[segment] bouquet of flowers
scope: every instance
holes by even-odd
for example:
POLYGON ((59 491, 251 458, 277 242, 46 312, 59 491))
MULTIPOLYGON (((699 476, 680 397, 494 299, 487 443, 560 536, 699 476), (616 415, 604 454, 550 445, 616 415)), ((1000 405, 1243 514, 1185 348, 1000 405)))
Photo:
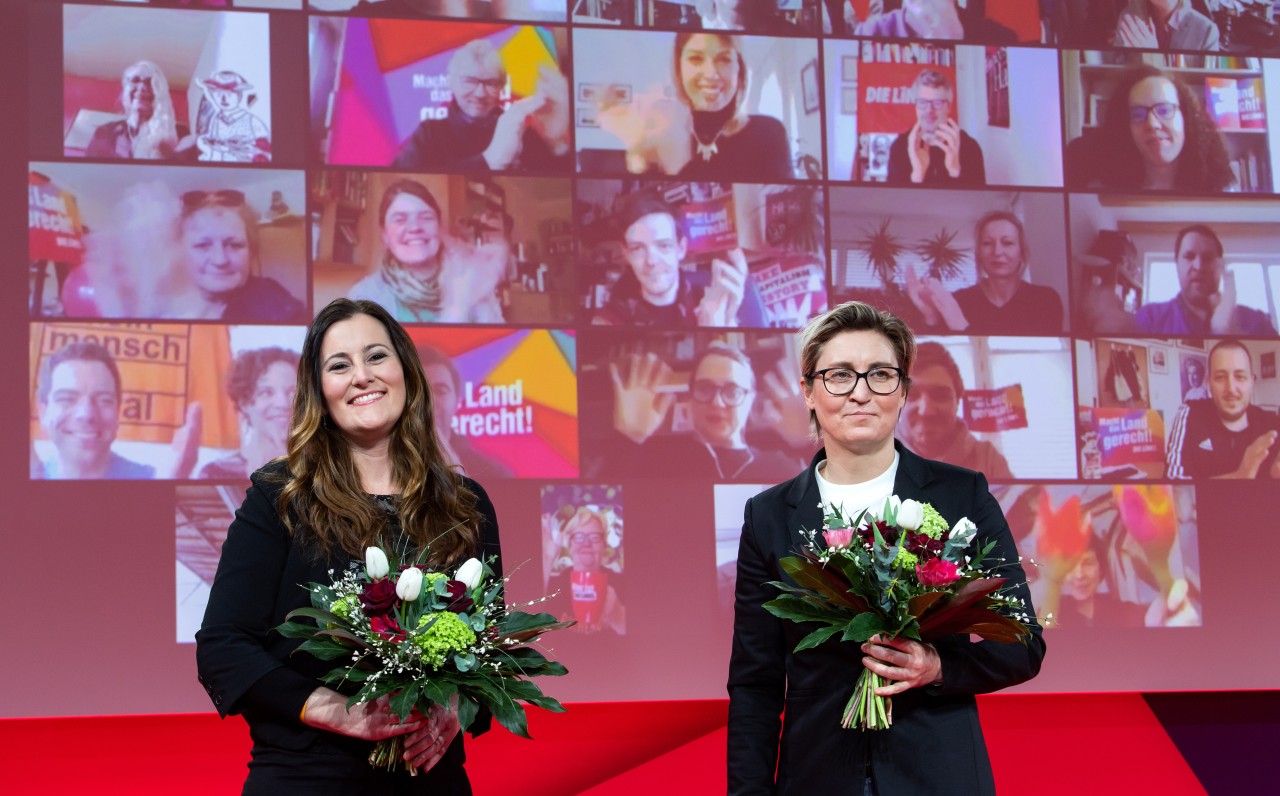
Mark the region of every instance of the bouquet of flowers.
MULTIPOLYGON (((534 614, 508 609, 501 598, 505 580, 497 579, 490 565, 472 557, 451 576, 413 566, 397 569, 381 548, 368 547, 363 570, 350 570, 329 585, 309 584, 312 607, 292 610, 277 630, 286 637, 305 639, 298 649, 323 660, 343 660, 322 679, 331 688, 358 687, 348 701, 348 707, 390 695, 390 709, 403 722, 416 707, 424 714, 433 704, 448 705, 456 697, 461 730, 469 729, 483 705, 504 728, 528 739, 526 715, 520 701, 557 712, 565 710, 557 700, 544 695, 529 677, 566 674, 564 665, 550 661, 530 644, 546 632, 572 625, 543 612, 534 614)), ((391 770, 402 764, 415 775, 416 768, 403 761, 403 736, 380 740, 369 757, 371 765, 391 770)))
MULTIPOLYGON (((1002 592, 1006 580, 993 574, 1005 562, 985 566, 994 542, 970 553, 969 548, 978 528, 964 517, 951 526, 930 504, 890 497, 878 515, 866 509, 851 521, 840 507, 824 507, 823 546, 817 541, 818 531, 800 530, 807 542, 796 555, 781 559, 780 566, 796 583, 770 582, 783 593, 763 606, 781 619, 824 625, 805 636, 795 648, 797 652, 817 646, 833 638, 861 643, 876 635, 933 641, 958 633, 975 634, 985 639, 1004 642, 1026 640, 1029 608, 1018 598, 1002 592)), ((864 667, 841 720, 843 728, 885 729, 892 725, 891 697, 878 696, 874 691, 887 683, 881 676, 864 667)))

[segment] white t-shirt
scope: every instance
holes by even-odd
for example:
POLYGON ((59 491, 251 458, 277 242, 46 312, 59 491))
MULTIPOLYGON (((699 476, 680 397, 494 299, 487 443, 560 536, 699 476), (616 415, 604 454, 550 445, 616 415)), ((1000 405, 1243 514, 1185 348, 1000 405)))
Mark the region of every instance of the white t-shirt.
POLYGON ((815 466, 815 473, 824 511, 831 506, 839 506, 850 520, 855 519, 864 509, 872 508, 878 512, 892 493, 899 462, 899 454, 895 451, 894 459, 885 472, 868 481, 856 484, 835 484, 824 479, 822 471, 827 463, 825 459, 815 466))

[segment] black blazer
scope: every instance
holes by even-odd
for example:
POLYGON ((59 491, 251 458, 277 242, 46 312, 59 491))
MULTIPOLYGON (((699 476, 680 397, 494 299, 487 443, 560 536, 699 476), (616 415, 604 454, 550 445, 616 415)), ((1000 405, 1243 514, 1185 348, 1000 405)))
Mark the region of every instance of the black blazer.
MULTIPOLYGON (((937 642, 944 680, 938 685, 913 689, 893 698, 893 725, 890 730, 871 732, 840 728, 841 714, 860 672, 862 655, 859 644, 835 640, 794 655, 793 648, 814 626, 777 619, 761 607, 778 592, 766 582, 785 578, 777 562, 800 547, 800 528, 821 528, 820 494, 813 467, 826 456, 820 450, 807 470, 747 501, 738 560, 734 631, 729 677, 728 774, 730 796, 754 794, 846 794, 861 796, 869 762, 880 796, 995 793, 974 697, 1028 680, 1037 674, 1046 649, 1037 624, 1027 643, 972 642, 964 635, 937 642)), ((981 473, 921 458, 894 441, 900 458, 893 490, 897 496, 931 503, 951 525, 965 515, 978 526, 974 547, 996 540, 992 556, 1015 563, 1002 571, 1030 607, 1030 596, 1010 530, 981 473)))
MULTIPOLYGON (((304 654, 291 654, 302 640, 285 638, 273 630, 292 609, 311 606, 307 583, 331 583, 330 570, 339 573, 360 562, 341 552, 326 560, 318 560, 304 543, 286 531, 275 506, 283 483, 267 473, 282 473, 284 464, 276 462, 254 473, 243 503, 229 528, 200 631, 196 635, 198 676, 221 716, 244 714, 254 745, 254 756, 273 750, 327 755, 349 755, 360 761, 367 756, 373 744, 306 726, 298 719, 304 702, 335 663, 304 654)), ((465 486, 477 496, 482 521, 483 549, 473 552, 478 557, 499 554, 499 537, 495 511, 486 493, 476 482, 464 478, 465 486)), ((464 760, 461 733, 436 767, 461 766, 464 760)), ((488 714, 484 710, 472 727, 472 735, 488 728, 488 714)))

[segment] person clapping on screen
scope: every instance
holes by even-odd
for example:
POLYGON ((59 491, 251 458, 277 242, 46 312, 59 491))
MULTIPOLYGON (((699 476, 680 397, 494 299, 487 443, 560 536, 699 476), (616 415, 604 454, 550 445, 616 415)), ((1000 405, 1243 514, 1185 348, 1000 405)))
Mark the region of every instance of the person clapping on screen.
POLYGON ((1113 40, 1114 46, 1125 48, 1174 50, 1215 51, 1220 50, 1220 33, 1216 24, 1208 17, 1193 8, 1190 0, 1129 0, 1127 7, 1119 16, 1113 40))
POLYGON ((987 18, 981 8, 961 9, 955 0, 904 0, 899 8, 870 17, 855 26, 854 36, 866 37, 914 38, 948 40, 970 40, 994 43, 1013 43, 1018 38, 1012 30, 987 18))
MULTIPOLYGON (((364 564, 368 545, 395 551, 399 561, 420 561, 432 572, 451 572, 470 557, 500 556, 497 520, 491 503, 481 485, 452 471, 435 434, 430 389, 407 332, 375 302, 336 299, 318 313, 307 332, 300 359, 287 456, 258 469, 228 531, 197 640, 196 659, 200 679, 220 715, 244 715, 253 744, 244 794, 317 793, 424 793, 463 796, 472 793, 465 769, 456 700, 400 719, 391 712, 388 695, 348 708, 349 684, 328 688, 321 679, 333 665, 299 650, 300 641, 272 632, 291 611, 312 604, 306 583, 327 582, 364 564), (422 770, 415 780, 407 770, 376 770, 367 761, 375 741, 403 734, 406 761, 422 770)), ((489 717, 481 714, 470 730, 475 734, 488 729, 489 717)))
MULTIPOLYGON (((634 354, 608 365, 614 391, 614 428, 618 436, 602 469, 614 475, 651 475, 662 463, 681 462, 682 474, 708 480, 762 482, 795 468, 796 460, 786 452, 757 448, 746 441, 746 427, 757 399, 756 377, 749 358, 738 349, 719 343, 708 346, 695 361, 688 386, 693 434, 659 434, 675 402, 672 369, 656 354, 634 354)), ((780 403, 791 409, 798 400, 798 394, 773 389, 779 384, 771 381, 765 402, 780 403)), ((786 417, 784 410, 770 409, 774 417, 786 417)))
POLYGON ((444 119, 425 119, 402 145, 393 165, 406 170, 457 170, 473 172, 512 170, 563 170, 569 166, 569 92, 567 80, 554 65, 539 64, 537 92, 503 107, 501 98, 509 80, 499 50, 487 39, 477 39, 458 48, 447 66, 447 81, 453 96, 444 119))
POLYGON ((299 356, 295 351, 277 347, 243 350, 233 360, 226 379, 226 392, 235 407, 240 426, 241 447, 238 451, 204 465, 199 472, 199 478, 244 480, 258 467, 285 453, 291 418, 299 356))
POLYGON ((1156 335, 1234 335, 1275 337, 1277 332, 1268 315, 1263 311, 1239 305, 1234 274, 1224 268, 1224 246, 1214 230, 1207 225, 1197 224, 1179 230, 1175 242, 1175 252, 1180 291, 1172 300, 1145 304, 1137 312, 1135 320, 1140 333, 1156 335))
POLYGON ((985 164, 982 149, 974 139, 962 130, 950 114, 955 92, 946 76, 931 67, 921 71, 913 83, 913 90, 917 122, 912 128, 895 139, 890 149, 887 183, 902 185, 917 184, 986 185, 985 164))
POLYGON ((976 284, 950 294, 935 277, 918 277, 911 266, 906 266, 907 293, 928 327, 972 334, 1008 333, 1053 335, 1062 333, 1064 313, 1061 298, 1052 288, 1027 282, 1023 278, 1028 268, 1030 252, 1021 220, 1015 215, 1006 211, 993 211, 982 216, 974 227, 974 260, 978 278, 976 284))
POLYGON ((94 131, 85 153, 90 158, 158 159, 194 159, 197 153, 194 137, 187 134, 187 128, 178 122, 165 75, 157 65, 149 61, 138 61, 125 69, 121 77, 120 103, 125 113, 124 119, 99 126, 94 131))
POLYGON ((633 102, 617 103, 607 97, 599 115, 600 128, 617 136, 626 150, 626 170, 636 174, 655 173, 718 181, 768 181, 794 177, 786 128, 774 117, 747 113, 749 72, 740 37, 713 33, 680 33, 675 36, 673 55, 675 99, 638 98, 633 102))
POLYGON ((1196 93, 1174 75, 1146 64, 1129 68, 1120 75, 1105 106, 1106 110, 1100 126, 1071 141, 1066 150, 1068 187, 1077 189, 1168 190, 1191 193, 1218 193, 1237 183, 1221 134, 1196 93))
POLYGON ((681 266, 689 247, 680 211, 658 199, 638 195, 626 200, 616 224, 623 232, 623 254, 628 266, 619 282, 611 288, 609 301, 592 318, 596 325, 687 326, 735 327, 763 325, 764 309, 758 293, 749 276, 747 263, 742 250, 736 248, 712 262, 710 284, 704 287, 693 285, 681 266))
POLYGON ((498 285, 505 275, 509 253, 505 244, 497 243, 474 246, 446 236, 442 228, 444 221, 439 203, 426 187, 413 180, 401 179, 392 183, 384 190, 378 211, 378 220, 384 252, 379 268, 352 286, 348 294, 350 298, 376 301, 401 322, 502 323, 504 313, 497 297, 498 285))
POLYGON ((31 477, 53 479, 120 479, 187 478, 194 467, 199 446, 202 412, 199 403, 189 403, 183 425, 175 430, 167 463, 160 467, 135 462, 111 451, 119 429, 123 390, 119 368, 114 357, 107 348, 95 342, 84 341, 70 343, 42 359, 38 375, 37 391, 40 425, 53 443, 53 456, 41 462, 32 448, 31 477))
POLYGON ((1254 404, 1255 376, 1249 349, 1239 340, 1227 339, 1215 344, 1209 354, 1208 399, 1191 400, 1181 405, 1171 425, 1167 449, 1167 477, 1177 479, 1225 478, 1230 479, 1280 479, 1280 420, 1275 412, 1266 410, 1254 404))

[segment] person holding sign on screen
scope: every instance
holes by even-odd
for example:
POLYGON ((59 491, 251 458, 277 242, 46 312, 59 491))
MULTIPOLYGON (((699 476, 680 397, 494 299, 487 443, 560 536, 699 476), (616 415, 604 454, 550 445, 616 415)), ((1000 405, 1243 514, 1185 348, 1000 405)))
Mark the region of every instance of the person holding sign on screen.
POLYGON ((681 266, 689 248, 680 211, 658 199, 639 194, 627 199, 618 217, 618 227, 624 231, 623 250, 628 267, 620 281, 612 287, 608 302, 592 319, 596 325, 688 326, 734 327, 763 325, 764 310, 761 298, 750 278, 745 256, 740 248, 731 249, 724 258, 715 258, 711 265, 710 283, 704 287, 693 285, 681 266))
POLYGON ((512 102, 504 110, 501 97, 508 84, 508 73, 498 49, 487 39, 476 39, 456 50, 447 67, 448 84, 453 96, 444 119, 425 119, 402 145, 393 165, 406 170, 454 170, 472 172, 512 170, 565 170, 569 165, 569 93, 567 81, 554 65, 539 63, 536 93, 512 102))

